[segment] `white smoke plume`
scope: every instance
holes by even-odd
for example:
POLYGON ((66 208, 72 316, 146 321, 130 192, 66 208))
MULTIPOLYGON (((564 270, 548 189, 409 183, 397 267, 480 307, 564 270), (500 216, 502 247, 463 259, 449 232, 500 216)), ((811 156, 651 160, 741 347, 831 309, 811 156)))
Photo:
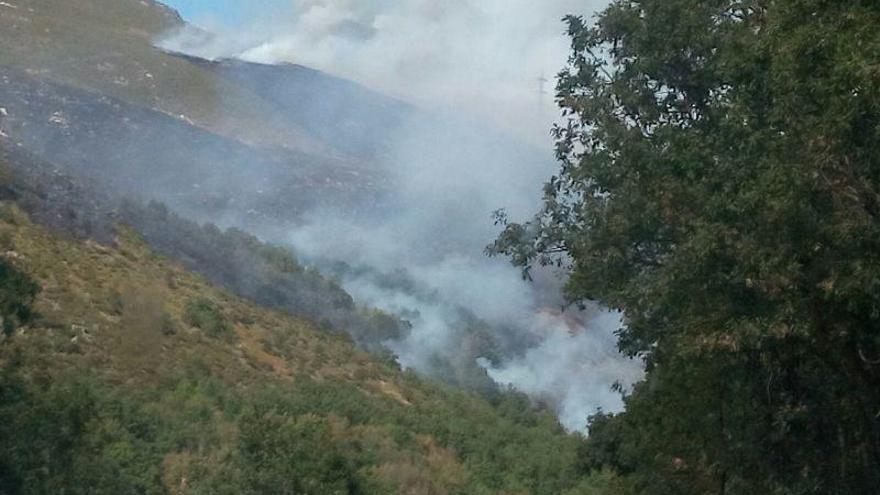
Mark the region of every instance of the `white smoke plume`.
MULTIPOLYGON (((556 115, 550 94, 539 94, 539 76, 551 78, 565 63, 569 46, 560 19, 567 13, 590 14, 601 2, 501 0, 301 0, 271 13, 262 12, 233 28, 213 25, 213 35, 190 28, 171 34, 159 43, 165 48, 207 58, 236 58, 265 63, 294 62, 353 80, 408 101, 441 117, 413 121, 388 138, 392 151, 377 164, 392 178, 395 196, 381 207, 355 215, 327 209, 312 211, 288 239, 304 258, 341 261, 387 274, 402 270, 423 293, 381 284, 371 277, 350 275, 341 280, 346 290, 362 303, 402 315, 414 325, 408 338, 388 343, 404 366, 427 371, 433 357, 440 355, 452 360, 461 349, 462 308, 492 326, 499 341, 515 343, 506 363, 481 359, 478 364, 498 383, 514 387, 554 406, 564 427, 583 431, 587 416, 599 410, 616 411, 623 405, 612 384, 628 386, 641 377, 641 365, 617 354, 613 332, 619 327, 620 316, 596 310, 592 316, 553 313, 561 303, 556 284, 529 285, 505 260, 485 258, 483 248, 499 233, 490 215, 496 208, 507 208, 512 218, 526 218, 539 207, 541 185, 557 168, 550 146, 549 130, 556 115)), ((552 93, 552 81, 544 88, 552 93)))
POLYGON ((545 399, 555 405, 561 424, 571 431, 583 431, 587 425, 587 416, 600 410, 607 412, 619 411, 623 405, 621 395, 609 387, 609 383, 618 383, 625 388, 642 378, 642 369, 623 359, 614 351, 615 337, 614 332, 621 327, 620 314, 604 311, 598 313, 584 325, 566 319, 563 315, 544 313, 536 315, 533 325, 549 332, 548 337, 537 346, 526 351, 523 356, 497 367, 483 361, 491 377, 498 383, 510 385, 534 397, 545 399))

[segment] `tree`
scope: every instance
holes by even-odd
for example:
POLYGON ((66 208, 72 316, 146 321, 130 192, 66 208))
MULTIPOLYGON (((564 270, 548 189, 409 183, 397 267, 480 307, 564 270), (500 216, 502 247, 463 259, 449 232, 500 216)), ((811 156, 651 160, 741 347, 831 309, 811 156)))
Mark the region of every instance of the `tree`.
POLYGON ((2 320, 2 332, 8 336, 19 326, 26 324, 34 317, 30 306, 39 291, 39 286, 24 272, 19 269, 6 259, 0 256, 0 320, 2 320))
POLYGON ((635 481, 639 493, 868 493, 880 485, 880 259, 880 30, 880 3, 871 1, 779 0, 617 0, 589 24, 582 17, 567 17, 573 47, 569 65, 559 76, 558 101, 568 122, 554 130, 561 171, 546 184, 543 209, 529 223, 509 223, 502 212, 498 219, 506 228, 488 252, 508 256, 527 272, 534 264, 557 264, 571 269, 566 293, 571 300, 597 300, 626 313, 626 327, 618 333, 621 350, 646 359, 647 379, 628 396, 624 414, 594 418, 590 442, 597 451, 586 455, 588 467, 612 466, 635 481))

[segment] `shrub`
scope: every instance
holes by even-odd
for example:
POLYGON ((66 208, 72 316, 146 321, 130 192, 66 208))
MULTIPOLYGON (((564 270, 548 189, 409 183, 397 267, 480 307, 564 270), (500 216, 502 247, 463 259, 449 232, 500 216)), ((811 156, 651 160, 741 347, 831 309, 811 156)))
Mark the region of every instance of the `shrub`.
POLYGON ((151 369, 158 365, 158 360, 162 352, 162 340, 159 335, 167 335, 167 313, 165 309, 166 295, 161 285, 157 283, 136 284, 128 283, 119 291, 115 291, 120 295, 112 301, 121 316, 120 322, 123 330, 120 334, 120 345, 119 350, 124 357, 125 363, 136 368, 151 369))
POLYGON ((245 493, 268 493, 291 494, 305 493, 317 495, 354 494, 363 493, 362 484, 351 461, 344 456, 338 445, 334 442, 330 432, 330 426, 326 419, 311 414, 296 417, 270 412, 261 414, 253 413, 244 415, 240 420, 241 438, 239 449, 239 459, 248 489, 245 493))
POLYGON ((6 251, 13 250, 15 246, 13 237, 12 233, 8 230, 0 230, 0 251, 6 251))
POLYGON ((26 324, 31 321, 34 315, 30 306, 40 289, 36 282, 32 280, 30 276, 16 267, 6 259, 0 258, 0 318, 2 318, 2 332, 8 336, 19 326, 26 324))
POLYGON ((113 288, 108 293, 106 303, 106 308, 109 313, 117 316, 121 316, 124 310, 125 304, 122 292, 119 288, 113 288))
POLYGON ((163 313, 161 317, 160 324, 160 328, 163 335, 168 336, 176 334, 176 325, 171 315, 167 313, 163 313))
POLYGON ((231 326, 225 318, 219 308, 209 300, 201 298, 187 303, 184 315, 184 321, 189 324, 204 331, 209 335, 215 337, 225 335, 231 331, 231 326))

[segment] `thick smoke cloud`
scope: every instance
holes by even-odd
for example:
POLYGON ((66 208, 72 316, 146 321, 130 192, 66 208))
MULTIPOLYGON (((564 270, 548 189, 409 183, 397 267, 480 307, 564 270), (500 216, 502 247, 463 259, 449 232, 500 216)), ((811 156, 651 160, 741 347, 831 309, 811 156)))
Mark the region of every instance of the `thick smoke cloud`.
POLYGON ((560 314, 559 281, 548 277, 541 285, 529 284, 504 260, 485 258, 483 249, 498 233, 490 212, 503 206, 513 218, 524 218, 538 209, 542 184, 556 169, 548 134, 556 113, 549 96, 539 94, 538 78, 543 74, 549 78, 564 65, 568 48, 560 18, 568 12, 590 13, 590 2, 558 0, 537 3, 523 0, 303 0, 269 15, 262 11, 237 28, 213 26, 214 35, 188 28, 161 41, 162 47, 208 58, 236 57, 264 63, 294 62, 352 79, 430 110, 433 118, 420 114, 386 139, 392 144, 376 165, 394 184, 394 195, 378 207, 355 213, 327 208, 311 211, 287 239, 303 257, 331 267, 336 260, 369 270, 351 270, 338 275, 346 290, 362 303, 393 312, 413 323, 408 338, 387 343, 404 366, 431 373, 437 357, 453 363, 467 355, 462 330, 476 319, 487 324, 503 347, 500 357, 468 356, 474 369, 482 369, 499 384, 510 385, 554 406, 564 426, 580 431, 595 410, 617 411, 622 406, 619 394, 611 390, 613 383, 631 384, 641 376, 641 366, 617 354, 613 332, 620 326, 619 315, 595 309, 587 315, 572 309, 560 314), (388 283, 399 273, 403 283, 388 283))

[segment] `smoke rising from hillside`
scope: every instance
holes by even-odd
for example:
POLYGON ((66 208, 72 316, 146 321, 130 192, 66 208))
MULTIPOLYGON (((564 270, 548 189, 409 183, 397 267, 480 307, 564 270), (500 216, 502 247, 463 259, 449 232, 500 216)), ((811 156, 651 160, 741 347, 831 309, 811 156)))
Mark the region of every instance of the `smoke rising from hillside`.
POLYGON ((405 126, 392 138, 394 152, 382 161, 396 192, 380 209, 355 215, 329 210, 312 211, 304 225, 291 234, 290 241, 306 258, 340 260, 354 265, 369 266, 379 273, 342 275, 341 280, 346 290, 363 303, 400 315, 413 323, 412 331, 405 340, 386 342, 404 366, 437 375, 436 361, 445 360, 472 373, 482 367, 497 384, 512 386, 555 407, 564 426, 572 430, 583 430, 588 415, 600 409, 613 412, 623 407, 620 395, 610 389, 616 381, 628 386, 642 376, 639 364, 621 357, 616 351, 614 332, 620 327, 620 317, 594 308, 590 314, 580 314, 575 307, 557 315, 563 301, 558 291, 561 281, 544 272, 540 286, 526 282, 506 260, 485 258, 483 249, 498 233, 490 214, 498 206, 506 207, 513 216, 525 217, 539 206, 540 185, 557 168, 551 154, 517 143, 514 139, 461 120, 437 119, 405 126), (501 349, 492 361, 481 354, 464 330, 473 324, 467 313, 488 324, 501 349), (410 284, 387 284, 384 279, 402 270, 410 284))
POLYGON ((536 315, 532 323, 533 327, 550 330, 549 336, 538 345, 529 349, 520 357, 498 366, 483 362, 493 380, 498 383, 510 385, 534 397, 546 399, 555 404, 560 422, 570 430, 583 431, 587 424, 585 412, 590 413, 600 409, 606 412, 620 410, 622 397, 608 385, 616 383, 626 387, 642 378, 642 370, 629 361, 623 360, 615 350, 614 331, 621 326, 620 315, 609 312, 599 312, 586 322, 574 324, 557 315, 544 313, 536 315))
MULTIPOLYGON (((619 410, 623 403, 611 387, 617 381, 629 386, 642 372, 639 364, 621 357, 615 350, 614 331, 620 326, 619 316, 595 309, 591 315, 568 316, 551 313, 562 304, 557 281, 546 275, 540 287, 523 281, 518 271, 504 260, 485 258, 483 249, 498 233, 490 212, 503 206, 513 218, 525 218, 539 207, 541 185, 556 169, 547 134, 556 113, 548 98, 541 107, 538 76, 553 74, 564 65, 568 47, 559 19, 568 12, 583 12, 585 3, 565 0, 537 3, 515 0, 437 2, 426 0, 306 0, 270 17, 263 13, 237 29, 222 28, 213 36, 187 28, 161 41, 162 47, 212 59, 234 57, 266 63, 295 62, 354 79, 433 111, 417 114, 387 137, 389 148, 372 165, 389 177, 394 193, 378 206, 354 212, 326 206, 309 212, 287 239, 302 256, 326 267, 337 261, 368 269, 337 273, 345 289, 362 303, 392 312, 410 321, 413 329, 406 339, 387 342, 404 366, 436 374, 438 361, 452 363, 453 375, 462 367, 483 372, 500 384, 513 386, 554 406, 567 429, 582 430, 588 415, 598 410, 619 410), (486 356, 474 329, 489 331, 501 348, 486 356)), ((234 222, 247 229, 246 220, 234 222)))

